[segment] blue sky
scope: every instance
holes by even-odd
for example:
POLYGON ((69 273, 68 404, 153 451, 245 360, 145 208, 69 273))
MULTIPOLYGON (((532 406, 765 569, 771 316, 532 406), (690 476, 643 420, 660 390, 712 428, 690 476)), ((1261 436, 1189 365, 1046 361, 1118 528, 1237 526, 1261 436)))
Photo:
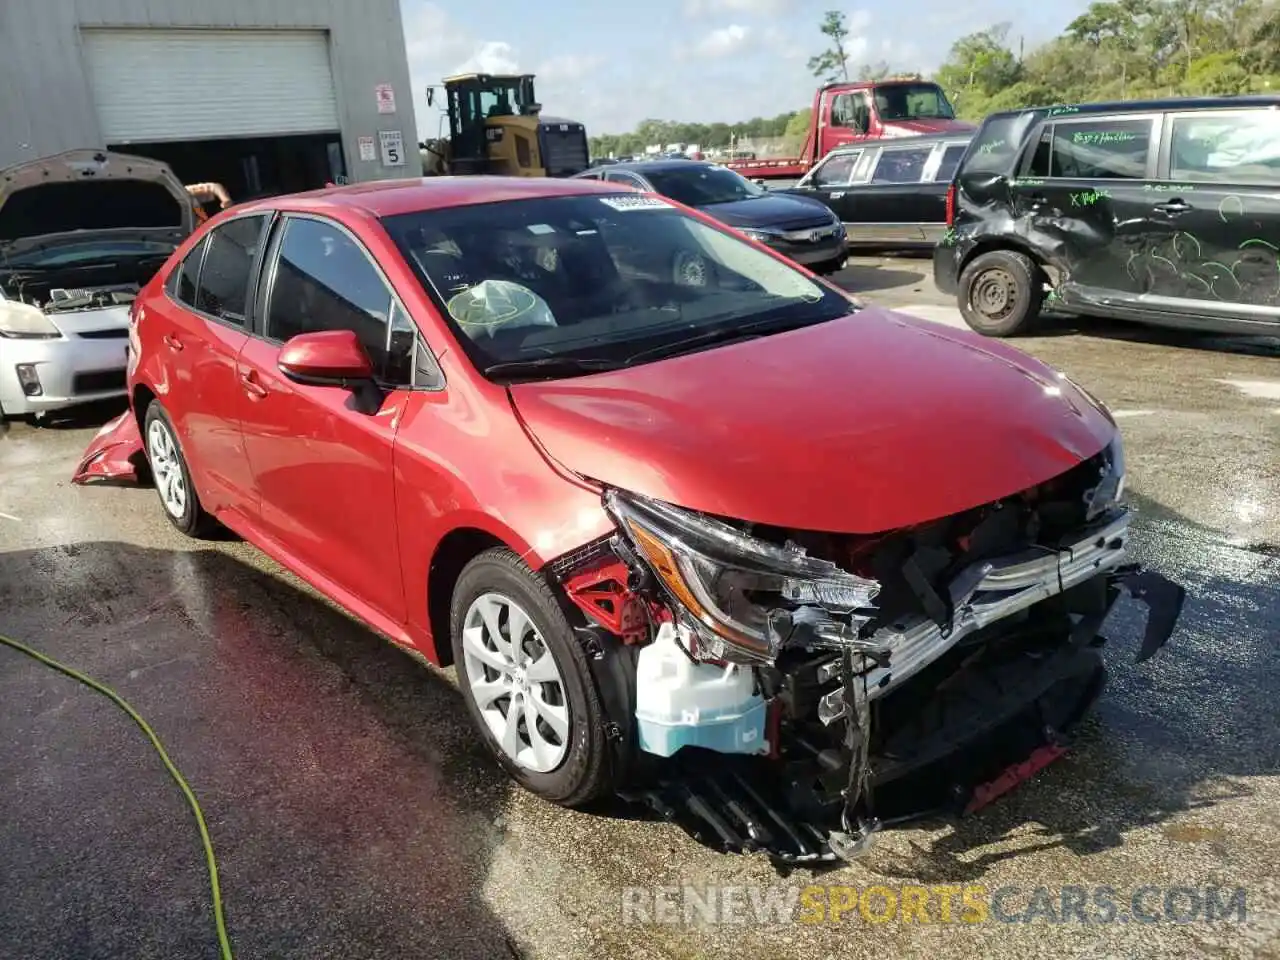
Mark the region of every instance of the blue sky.
POLYGON ((1012 23, 1011 37, 1024 36, 1028 48, 1056 34, 1087 5, 1087 0, 1031 4, 1023 0, 909 0, 845 7, 831 0, 650 0, 623 4, 589 0, 472 0, 466 3, 401 0, 420 135, 436 135, 440 106, 426 107, 424 87, 459 69, 514 70, 536 72, 538 96, 549 113, 583 121, 591 134, 625 132, 647 117, 684 121, 730 121, 773 115, 809 104, 816 82, 805 62, 825 44, 817 29, 824 9, 844 9, 851 29, 850 54, 853 63, 887 61, 896 70, 931 70, 944 60, 953 40, 1002 20, 1012 23))

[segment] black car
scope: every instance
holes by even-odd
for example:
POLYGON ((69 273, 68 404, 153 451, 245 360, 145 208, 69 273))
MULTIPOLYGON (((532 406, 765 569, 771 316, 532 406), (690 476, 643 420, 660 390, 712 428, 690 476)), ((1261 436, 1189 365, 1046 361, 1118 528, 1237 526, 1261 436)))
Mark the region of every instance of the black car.
POLYGON ((795 187, 781 192, 822 201, 842 219, 850 246, 905 249, 931 249, 946 231, 946 190, 973 134, 961 134, 878 139, 836 149, 823 158, 795 187))
POLYGON ((1280 96, 1243 96, 1048 107, 992 115, 984 122, 959 167, 948 198, 949 228, 934 254, 934 278, 942 292, 955 293, 967 324, 982 334, 1004 337, 1026 330, 1049 300, 1055 310, 1219 332, 1275 335, 1280 332, 1280 96))
POLYGON ((606 169, 592 169, 576 175, 581 178, 601 179, 663 195, 701 211, 817 273, 834 273, 843 267, 848 256, 844 230, 838 217, 825 205, 813 199, 768 190, 717 164, 681 159, 609 165, 606 169))

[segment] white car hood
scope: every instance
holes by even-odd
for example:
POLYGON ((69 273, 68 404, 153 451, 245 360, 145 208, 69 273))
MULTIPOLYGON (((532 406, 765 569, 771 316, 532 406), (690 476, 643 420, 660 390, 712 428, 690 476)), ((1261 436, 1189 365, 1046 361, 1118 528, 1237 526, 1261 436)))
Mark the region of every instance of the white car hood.
MULTIPOLYGON (((17 253, 54 245, 71 238, 85 239, 93 235, 181 242, 195 226, 194 201, 167 164, 147 158, 99 150, 76 150, 12 166, 0 172, 0 252, 17 253), (95 203, 93 188, 67 186, 125 181, 155 184, 168 194, 174 205, 171 218, 163 207, 164 199, 153 191, 145 215, 126 204, 107 205, 95 203)), ((111 192, 109 187, 101 192, 104 197, 111 192)))

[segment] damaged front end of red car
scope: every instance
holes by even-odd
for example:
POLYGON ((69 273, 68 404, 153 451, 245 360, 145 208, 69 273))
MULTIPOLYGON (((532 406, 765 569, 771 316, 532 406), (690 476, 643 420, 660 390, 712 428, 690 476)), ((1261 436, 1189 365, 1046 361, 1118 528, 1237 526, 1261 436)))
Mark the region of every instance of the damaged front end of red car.
POLYGON ((825 534, 731 521, 613 489, 604 495, 619 532, 552 563, 547 572, 581 616, 579 629, 609 711, 617 762, 630 765, 623 797, 683 827, 698 840, 728 852, 761 851, 786 864, 856 859, 884 827, 920 819, 971 815, 1057 759, 1105 686, 1100 628, 1123 593, 1143 602, 1150 610, 1138 662, 1158 652, 1174 630, 1185 596, 1181 586, 1127 562, 1130 512, 1123 502, 1123 454, 1118 442, 1069 471, 1022 493, 919 526, 871 536, 825 534))
POLYGON ((72 478, 72 483, 81 484, 97 481, 128 483, 141 481, 146 463, 142 439, 137 420, 131 409, 126 411, 102 427, 90 443, 78 464, 72 478))

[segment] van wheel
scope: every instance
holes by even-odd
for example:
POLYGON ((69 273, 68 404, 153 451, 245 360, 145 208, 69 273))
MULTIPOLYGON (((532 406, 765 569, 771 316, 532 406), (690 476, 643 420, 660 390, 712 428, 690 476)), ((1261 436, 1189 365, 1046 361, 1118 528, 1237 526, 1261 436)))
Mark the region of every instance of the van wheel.
POLYGON ((1043 304, 1043 296, 1036 266, 1026 255, 1010 250, 996 250, 978 256, 965 267, 961 274, 958 293, 959 306, 966 323, 977 332, 988 337, 1007 337, 1026 331, 1039 315, 1043 304))
POLYGON ((593 681, 587 656, 550 589, 521 559, 505 548, 493 548, 477 556, 464 569, 455 586, 451 606, 451 639, 459 684, 471 718, 494 756, 509 774, 529 790, 561 806, 580 806, 614 790, 606 712, 593 681))

